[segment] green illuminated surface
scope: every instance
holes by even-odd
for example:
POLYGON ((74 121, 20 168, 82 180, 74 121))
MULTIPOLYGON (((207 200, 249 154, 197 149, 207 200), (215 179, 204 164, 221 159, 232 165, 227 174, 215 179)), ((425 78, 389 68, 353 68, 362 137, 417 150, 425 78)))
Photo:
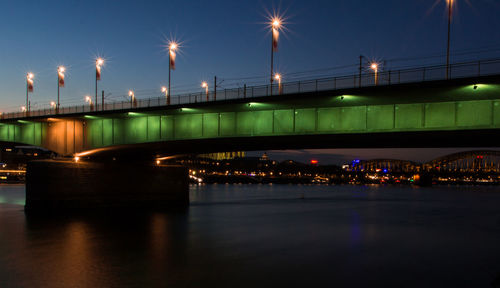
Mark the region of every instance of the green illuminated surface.
MULTIPOLYGON (((97 116, 87 115, 79 117, 79 121, 84 121, 85 149, 90 149, 114 145, 179 140, 231 137, 358 133, 455 130, 490 129, 500 128, 500 86, 492 84, 479 84, 476 90, 471 86, 456 87, 434 93, 426 91, 406 91, 405 97, 398 97, 402 92, 372 95, 362 95, 326 96, 310 99, 295 99, 264 103, 257 102, 243 103, 217 103, 204 108, 173 108, 169 110, 145 112, 130 112, 117 115, 97 116)), ((8 141, 43 146, 47 137, 47 122, 20 121, 2 121, 0 127, 0 141, 8 141)))

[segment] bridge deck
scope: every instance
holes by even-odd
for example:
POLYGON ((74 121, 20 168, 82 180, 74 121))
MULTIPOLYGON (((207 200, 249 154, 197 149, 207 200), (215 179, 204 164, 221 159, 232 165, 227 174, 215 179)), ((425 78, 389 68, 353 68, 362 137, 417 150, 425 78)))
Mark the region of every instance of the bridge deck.
MULTIPOLYGON (((5 119, 0 122, 0 140, 41 146, 62 154, 68 154, 110 146, 210 139, 265 137, 285 136, 293 142, 293 137, 304 136, 333 135, 328 138, 317 138, 326 141, 342 141, 334 135, 364 135, 395 133, 417 134, 422 132, 495 131, 500 128, 500 76, 489 76, 430 82, 315 92, 245 99, 156 107, 147 107, 116 111, 105 111, 90 113, 76 113, 47 117, 42 116, 16 119, 5 119)), ((227 149, 232 146, 222 145, 227 149)))

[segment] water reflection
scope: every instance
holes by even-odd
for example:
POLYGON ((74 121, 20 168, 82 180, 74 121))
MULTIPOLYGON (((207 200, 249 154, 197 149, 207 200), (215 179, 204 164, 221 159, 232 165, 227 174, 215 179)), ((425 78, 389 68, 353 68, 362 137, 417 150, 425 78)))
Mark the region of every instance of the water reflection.
POLYGON ((176 280, 170 275, 181 268, 186 255, 187 213, 174 213, 158 212, 145 215, 140 213, 77 215, 68 216, 63 219, 53 217, 27 216, 24 237, 17 235, 24 246, 16 248, 24 254, 18 256, 23 259, 20 270, 34 269, 34 276, 23 280, 23 287, 39 287, 41 283, 50 283, 49 287, 128 287, 136 285, 147 287, 155 286, 155 283, 172 283, 176 280))
POLYGON ((62 217, 44 217, 23 214, 22 206, 11 203, 20 200, 17 189, 0 191, 11 202, 0 204, 0 287, 234 287, 287 286, 320 287, 330 286, 351 287, 379 286, 404 287, 487 287, 500 270, 500 215, 498 211, 500 196, 496 188, 431 188, 389 187, 254 185, 210 185, 192 187, 190 208, 186 212, 122 213, 91 213, 87 215, 69 215, 62 217))

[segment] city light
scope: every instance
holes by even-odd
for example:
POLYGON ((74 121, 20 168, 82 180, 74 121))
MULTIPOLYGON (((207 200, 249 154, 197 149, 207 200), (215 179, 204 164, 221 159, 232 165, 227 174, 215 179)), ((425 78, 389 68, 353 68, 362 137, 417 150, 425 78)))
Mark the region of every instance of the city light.
POLYGON ((135 93, 134 94, 133 90, 129 90, 128 92, 128 96, 131 97, 131 107, 134 106, 135 108, 136 104, 135 93))
POLYGON ((161 92, 165 94, 166 100, 166 104, 169 105, 170 103, 169 95, 168 90, 168 88, 164 86, 161 87, 161 92))
POLYGON ((378 73, 379 65, 377 63, 373 62, 370 66, 370 67, 374 72, 374 79, 375 85, 378 85, 378 73))
POLYGON ((104 59, 102 58, 97 58, 96 61, 96 67, 100 67, 99 68, 103 66, 104 64, 104 59))
POLYGON ((206 98, 207 103, 209 101, 209 97, 208 84, 206 81, 203 81, 201 85, 202 88, 205 88, 206 98))
POLYGON ((281 74, 277 73, 276 75, 275 73, 274 79, 278 81, 278 90, 280 96, 282 94, 282 90, 281 81, 282 77, 281 74))
POLYGON ((56 106, 56 105, 55 101, 51 101, 50 104, 51 108, 55 108, 56 106))
MULTIPOLYGON (((169 51, 169 67, 168 84, 168 88, 167 92, 171 94, 171 71, 176 69, 175 68, 176 53, 177 49, 178 51, 179 45, 177 42, 173 41, 169 41, 168 47, 169 51)), ((167 97, 167 105, 170 105, 170 97, 167 97)))
MULTIPOLYGON (((95 102, 97 106, 98 100, 98 81, 102 80, 101 79, 101 70, 105 62, 103 58, 99 57, 96 60, 96 70, 95 89, 95 102)), ((104 108, 103 106, 102 109, 104 108)))
POLYGON ((284 22, 283 17, 276 13, 273 14, 275 15, 270 16, 269 19, 269 25, 271 29, 272 38, 271 47, 271 52, 270 83, 270 93, 272 97, 272 87, 275 73, 274 72, 274 53, 278 51, 278 43, 280 31, 283 30, 284 26, 283 27, 284 22))
POLYGON ((22 106, 21 109, 22 112, 26 112, 27 111, 26 106, 22 106))
POLYGON ((57 68, 58 76, 58 85, 57 94, 57 98, 56 115, 59 111, 60 105, 60 87, 64 87, 65 83, 65 75, 66 69, 64 66, 60 66, 57 68))
POLYGON ((33 92, 34 86, 34 75, 32 72, 28 72, 26 76, 27 81, 26 98, 26 107, 30 108, 29 95, 30 92, 33 92))

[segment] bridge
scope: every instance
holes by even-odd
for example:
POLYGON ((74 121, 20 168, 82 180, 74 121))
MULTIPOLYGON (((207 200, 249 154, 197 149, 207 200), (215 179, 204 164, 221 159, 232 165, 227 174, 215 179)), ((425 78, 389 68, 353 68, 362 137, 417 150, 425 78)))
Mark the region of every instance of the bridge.
POLYGON ((156 167, 145 166, 141 169, 125 164, 133 158, 152 164, 172 155, 185 153, 194 154, 229 151, 308 148, 375 147, 492 147, 499 145, 494 140, 500 130, 500 59, 451 65, 450 74, 444 79, 446 67, 440 66, 382 72, 377 75, 365 74, 285 83, 281 85, 248 87, 176 96, 168 106, 165 98, 145 99, 134 102, 109 103, 95 108, 87 106, 65 107, 56 112, 50 109, 20 113, 2 113, 0 121, 0 141, 39 146, 76 159, 86 159, 86 163, 32 163, 27 172, 27 207, 91 207, 116 205, 116 196, 106 188, 120 182, 119 191, 126 195, 127 203, 144 202, 155 204, 174 202, 187 203, 187 172, 180 167, 156 167), (148 189, 132 180, 136 178, 147 179, 148 189), (165 197, 165 187, 175 192, 165 197), (142 190, 149 191, 146 198, 142 190))
POLYGON ((425 171, 435 173, 466 173, 470 174, 481 173, 500 173, 500 151, 492 150, 474 150, 472 151, 465 151, 442 156, 424 163, 420 163, 412 161, 396 159, 386 159, 354 160, 348 167, 348 171, 367 172, 413 173, 425 171))
POLYGON ((172 99, 175 104, 166 105, 164 98, 144 99, 134 103, 130 102, 110 103, 97 107, 95 112, 89 106, 63 107, 58 114, 49 109, 29 112, 1 114, 0 123, 0 141, 40 146, 63 155, 69 155, 93 150, 96 154, 114 151, 142 151, 146 154, 163 155, 179 153, 199 153, 223 151, 268 149, 366 147, 444 147, 448 146, 487 147, 499 145, 491 139, 498 134, 500 126, 500 59, 451 65, 452 79, 442 79, 444 67, 440 66, 379 73, 377 86, 373 81, 373 75, 367 74, 285 83, 271 91, 269 86, 246 87, 212 92, 207 95, 199 93, 178 96, 172 99))

